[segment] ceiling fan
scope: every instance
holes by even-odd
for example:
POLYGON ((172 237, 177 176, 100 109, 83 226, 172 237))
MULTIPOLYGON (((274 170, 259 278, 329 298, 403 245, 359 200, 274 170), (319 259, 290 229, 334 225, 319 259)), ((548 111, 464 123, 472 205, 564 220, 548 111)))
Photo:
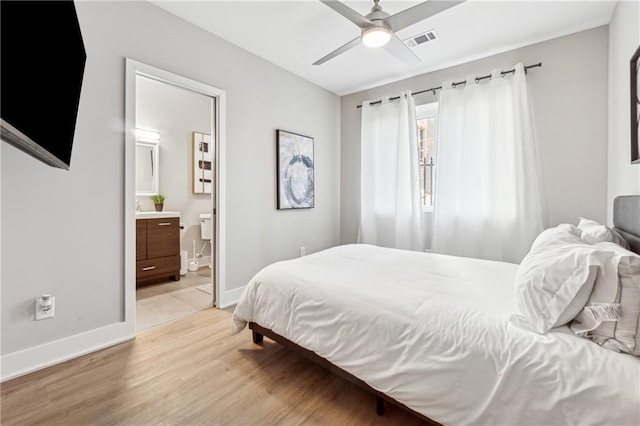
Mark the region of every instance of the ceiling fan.
POLYGON ((371 47, 381 47, 403 62, 410 64, 422 62, 404 43, 395 33, 403 29, 442 12, 465 1, 447 0, 429 0, 401 12, 391 15, 383 11, 378 0, 373 0, 374 4, 369 14, 363 16, 339 1, 331 0, 319 0, 324 4, 349 20, 361 29, 361 36, 354 39, 313 63, 313 65, 320 65, 361 44, 371 47))

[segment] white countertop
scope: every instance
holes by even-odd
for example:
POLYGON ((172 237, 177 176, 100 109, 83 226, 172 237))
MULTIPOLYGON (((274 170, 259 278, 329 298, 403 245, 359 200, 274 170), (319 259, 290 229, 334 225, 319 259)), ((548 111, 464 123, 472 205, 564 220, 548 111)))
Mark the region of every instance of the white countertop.
POLYGON ((180 212, 176 212, 164 211, 160 212, 154 211, 148 211, 142 212, 136 211, 136 219, 144 219, 167 218, 171 218, 180 217, 180 212))

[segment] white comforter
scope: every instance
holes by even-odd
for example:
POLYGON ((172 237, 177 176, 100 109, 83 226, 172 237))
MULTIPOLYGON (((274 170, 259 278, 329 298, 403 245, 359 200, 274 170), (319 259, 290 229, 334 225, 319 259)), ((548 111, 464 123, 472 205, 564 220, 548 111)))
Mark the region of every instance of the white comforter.
POLYGON ((640 424, 640 359, 606 350, 585 339, 578 338, 563 327, 542 336, 515 327, 507 321, 515 309, 513 283, 517 265, 506 263, 380 248, 366 245, 349 245, 330 249, 308 256, 271 265, 256 274, 245 290, 233 314, 232 333, 240 332, 251 320, 312 351, 425 416, 448 425, 477 424, 506 425, 586 424, 603 425, 640 424))

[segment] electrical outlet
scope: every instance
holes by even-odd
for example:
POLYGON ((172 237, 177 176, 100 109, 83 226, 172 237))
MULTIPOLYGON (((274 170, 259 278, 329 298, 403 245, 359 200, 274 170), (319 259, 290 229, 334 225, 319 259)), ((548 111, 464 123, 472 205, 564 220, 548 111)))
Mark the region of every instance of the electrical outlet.
POLYGON ((36 303, 35 320, 37 321, 45 319, 52 318, 55 316, 55 297, 51 296, 47 298, 45 294, 43 297, 36 299, 36 303), (47 305, 49 307, 47 310, 47 305))
POLYGON ((304 246, 301 246, 300 249, 300 257, 301 257, 305 256, 306 252, 306 250, 304 246))

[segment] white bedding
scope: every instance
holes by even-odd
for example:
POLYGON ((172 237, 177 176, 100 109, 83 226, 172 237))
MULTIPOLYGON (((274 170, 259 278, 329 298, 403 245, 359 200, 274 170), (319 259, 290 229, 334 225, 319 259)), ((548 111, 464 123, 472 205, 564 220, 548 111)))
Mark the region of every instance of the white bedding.
POLYGON ((576 337, 565 327, 540 335, 520 329, 508 323, 510 315, 516 311, 513 286, 517 265, 506 263, 381 248, 367 245, 349 245, 332 248, 309 256, 270 265, 255 275, 245 290, 233 314, 232 333, 240 332, 251 320, 314 352, 416 411, 443 424, 540 425, 553 424, 640 425, 640 358, 604 350, 590 341, 576 337))

